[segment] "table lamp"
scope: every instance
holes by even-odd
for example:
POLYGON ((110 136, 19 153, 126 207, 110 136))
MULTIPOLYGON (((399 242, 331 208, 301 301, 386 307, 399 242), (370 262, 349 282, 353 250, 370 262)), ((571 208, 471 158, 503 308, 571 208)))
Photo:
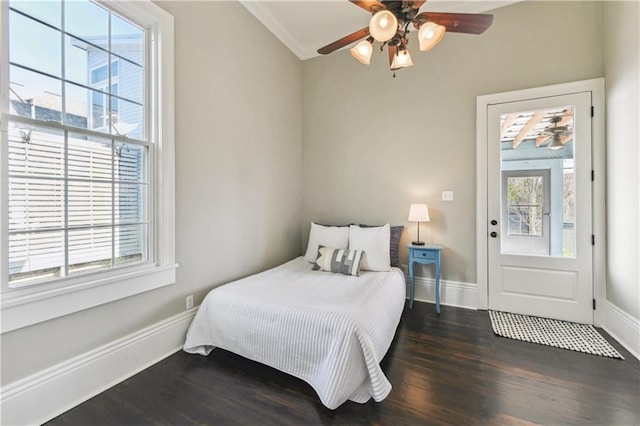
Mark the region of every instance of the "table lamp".
POLYGON ((417 241, 412 242, 413 245, 424 245, 425 243, 421 241, 419 236, 420 222, 426 222, 430 221, 428 209, 426 204, 411 204, 409 214, 408 221, 414 222, 418 222, 417 233, 417 241))

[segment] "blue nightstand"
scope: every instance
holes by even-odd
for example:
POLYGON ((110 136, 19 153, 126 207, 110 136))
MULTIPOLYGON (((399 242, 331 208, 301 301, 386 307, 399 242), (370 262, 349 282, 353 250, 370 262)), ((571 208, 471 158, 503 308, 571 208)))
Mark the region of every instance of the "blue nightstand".
POLYGON ((427 264, 435 264, 435 290, 436 312, 439 317, 440 313, 440 279, 441 253, 443 249, 443 245, 439 244, 427 244, 422 246, 412 245, 408 245, 409 254, 408 261, 410 288, 410 308, 412 308, 415 294, 415 284, 414 263, 427 264))

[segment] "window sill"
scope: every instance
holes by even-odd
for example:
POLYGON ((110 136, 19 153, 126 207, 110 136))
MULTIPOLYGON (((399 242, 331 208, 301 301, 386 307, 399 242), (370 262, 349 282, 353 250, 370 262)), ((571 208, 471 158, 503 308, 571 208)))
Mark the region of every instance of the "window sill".
POLYGON ((0 333, 4 333, 70 314, 175 283, 177 263, 172 265, 149 268, 115 276, 84 281, 72 286, 55 289, 48 289, 38 292, 25 295, 19 292, 3 294, 0 304, 0 308, 2 319, 0 333))

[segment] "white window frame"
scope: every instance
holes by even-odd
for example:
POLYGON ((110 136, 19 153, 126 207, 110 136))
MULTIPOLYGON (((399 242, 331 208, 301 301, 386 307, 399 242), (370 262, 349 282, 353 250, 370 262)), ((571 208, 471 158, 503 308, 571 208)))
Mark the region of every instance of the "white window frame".
MULTIPOLYGON (((42 285, 8 290, 8 208, 7 147, 8 129, 6 115, 9 96, 8 84, 9 68, 8 57, 0 60, 0 97, 2 108, 0 119, 0 225, 0 276, 2 291, 0 295, 0 333, 4 333, 172 284, 176 282, 175 237, 174 93, 174 31, 173 16, 148 0, 132 2, 109 0, 100 3, 125 17, 130 17, 137 23, 149 30, 150 46, 147 56, 149 88, 145 101, 151 106, 148 119, 149 140, 154 146, 149 159, 152 165, 150 202, 153 213, 150 246, 154 248, 152 256, 154 261, 135 266, 65 279, 62 286, 50 286, 42 285)), ((2 1, 0 5, 0 52, 8 52, 8 2, 2 1)))

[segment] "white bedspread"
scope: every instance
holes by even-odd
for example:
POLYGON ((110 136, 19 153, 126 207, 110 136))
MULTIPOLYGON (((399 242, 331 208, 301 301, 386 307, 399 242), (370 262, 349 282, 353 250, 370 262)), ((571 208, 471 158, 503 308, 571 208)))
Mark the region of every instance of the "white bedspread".
POLYGON ((323 404, 333 410, 348 400, 363 403, 372 398, 376 401, 384 400, 392 388, 379 365, 393 339, 404 306, 405 296, 405 282, 403 273, 395 267, 391 272, 376 272, 362 271, 359 277, 311 270, 311 265, 300 257, 275 268, 216 288, 207 295, 200 307, 189 329, 184 347, 186 352, 208 355, 216 346, 283 371, 306 381, 314 388, 323 404))

